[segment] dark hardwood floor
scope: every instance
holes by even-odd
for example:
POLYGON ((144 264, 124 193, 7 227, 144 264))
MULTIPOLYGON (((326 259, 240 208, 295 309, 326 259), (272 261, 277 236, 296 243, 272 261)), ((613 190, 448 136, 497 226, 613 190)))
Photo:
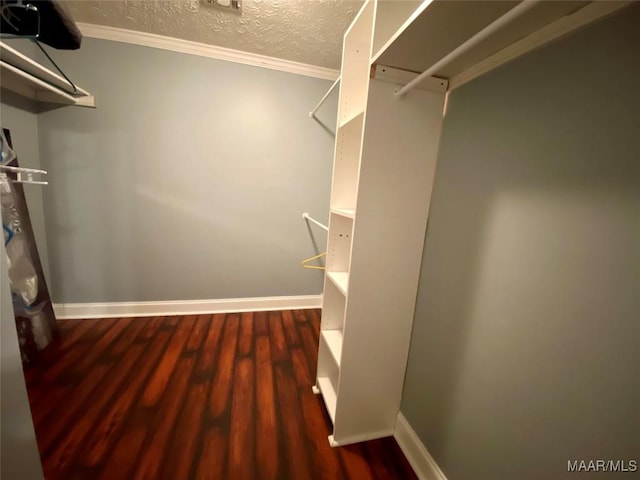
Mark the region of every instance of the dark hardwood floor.
POLYGON ((290 311, 169 317, 61 321, 61 339, 45 351, 45 366, 25 372, 36 432, 47 480, 208 479, 409 479, 416 478, 393 437, 331 449, 327 439, 332 426, 320 398, 311 392, 316 366, 320 310, 290 311))

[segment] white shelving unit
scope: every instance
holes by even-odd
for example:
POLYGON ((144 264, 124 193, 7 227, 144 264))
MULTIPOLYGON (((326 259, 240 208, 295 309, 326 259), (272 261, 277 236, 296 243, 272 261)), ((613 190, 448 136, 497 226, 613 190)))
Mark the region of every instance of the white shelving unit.
POLYGON ((316 391, 321 392, 334 425, 331 445, 340 445, 392 434, 398 409, 410 336, 415 293, 440 130, 446 82, 439 82, 430 90, 418 90, 409 101, 398 101, 394 96, 395 83, 372 79, 370 74, 376 2, 368 1, 364 6, 345 35, 331 203, 327 263, 316 391))
POLYGON ((0 40, 0 86, 27 98, 43 103, 51 103, 67 105, 73 105, 96 108, 95 99, 88 91, 76 86, 76 94, 71 93, 72 87, 62 76, 46 68, 0 40))
POLYGON ((508 14, 509 23, 503 18, 518 2, 387 1, 367 0, 347 31, 344 38, 330 214, 326 271, 315 393, 321 393, 333 424, 332 447, 392 435, 400 405, 414 312, 414 307, 447 90, 450 81, 459 85, 527 51, 621 7, 607 2, 577 4, 568 2, 531 2, 508 14), (418 77, 415 88, 399 90, 418 77), (428 71, 418 78, 419 71, 428 71))

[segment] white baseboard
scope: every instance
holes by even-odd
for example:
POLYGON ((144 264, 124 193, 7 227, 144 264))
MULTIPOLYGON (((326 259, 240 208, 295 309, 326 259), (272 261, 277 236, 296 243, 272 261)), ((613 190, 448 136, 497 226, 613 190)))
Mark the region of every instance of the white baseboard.
POLYGON ((289 296, 227 299, 142 302, 83 303, 52 304, 58 319, 79 319, 125 317, 160 316, 244 312, 320 308, 322 304, 322 295, 307 295, 305 296, 289 296))
POLYGON ((447 480, 444 474, 440 469, 404 416, 401 412, 398 412, 394 437, 419 479, 424 480, 447 480))
POLYGON ((364 442, 392 436, 394 432, 387 430, 382 431, 374 432, 370 432, 365 434, 352 436, 341 440, 342 441, 336 441, 333 434, 329 436, 329 442, 332 447, 346 446, 351 444, 364 442))

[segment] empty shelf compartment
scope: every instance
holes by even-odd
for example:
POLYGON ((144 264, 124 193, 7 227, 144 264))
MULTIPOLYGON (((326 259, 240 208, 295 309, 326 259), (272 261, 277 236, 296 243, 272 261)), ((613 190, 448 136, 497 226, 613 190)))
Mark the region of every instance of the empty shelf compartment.
POLYGON ((323 330, 321 334, 330 351, 333 358, 339 367, 341 359, 341 354, 343 338, 343 334, 341 330, 323 330))

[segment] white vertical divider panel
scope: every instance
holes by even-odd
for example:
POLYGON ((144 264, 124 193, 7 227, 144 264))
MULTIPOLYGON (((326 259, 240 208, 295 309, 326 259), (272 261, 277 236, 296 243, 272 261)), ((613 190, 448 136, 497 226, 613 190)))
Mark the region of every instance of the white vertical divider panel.
MULTIPOLYGON (((328 248, 316 387, 316 393, 321 393, 335 427, 329 441, 334 446, 381 437, 393 434, 401 398, 429 205, 436 161, 444 101, 443 87, 436 91, 415 90, 401 100, 394 95, 395 83, 369 79, 376 10, 381 2, 367 1, 345 35, 332 190, 328 248)), ((409 6, 381 23, 387 29, 378 38, 385 38, 404 24, 403 18, 412 14, 419 2, 413 2, 409 6)))
POLYGON ((395 216, 405 216, 423 219, 427 217, 437 158, 444 106, 444 91, 416 91, 406 98, 397 98, 394 94, 395 83, 372 80, 369 89, 369 98, 358 189, 358 215, 395 216))
POLYGON ((369 91, 358 192, 358 206, 353 233, 348 296, 344 324, 342 357, 334 426, 334 441, 343 444, 392 434, 399 409, 408 352, 429 206, 436 164, 444 103, 444 92, 413 91, 411 97, 399 101, 393 94, 396 85, 372 79, 369 91))
POLYGON ((425 222, 409 217, 382 217, 363 215, 357 218, 356 234, 360 241, 354 246, 347 311, 345 317, 339 391, 334 428, 334 440, 340 445, 392 435, 400 405, 404 376, 408 354, 420 265, 416 260, 421 258, 425 232, 425 222))
POLYGON ((343 49, 343 59, 341 75, 341 91, 339 103, 339 126, 344 125, 364 111, 367 100, 369 71, 372 43, 375 4, 374 0, 367 0, 345 34, 343 49))

